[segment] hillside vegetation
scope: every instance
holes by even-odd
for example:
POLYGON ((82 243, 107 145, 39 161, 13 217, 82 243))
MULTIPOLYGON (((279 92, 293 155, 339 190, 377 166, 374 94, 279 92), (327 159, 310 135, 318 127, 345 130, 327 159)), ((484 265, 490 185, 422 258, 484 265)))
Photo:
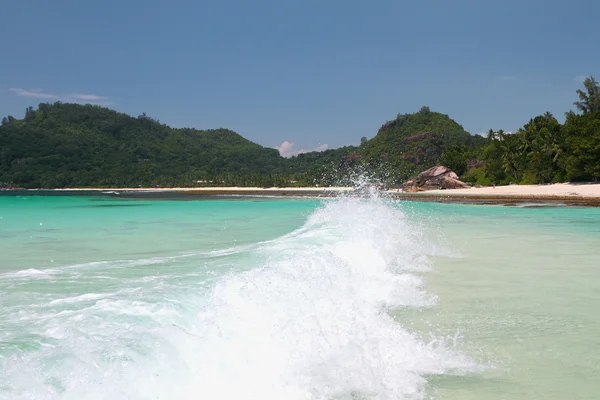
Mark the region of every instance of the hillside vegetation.
POLYGON ((287 159, 280 156, 277 150, 260 146, 227 129, 204 130, 171 128, 144 114, 134 117, 98 106, 56 103, 39 105, 38 109, 28 108, 23 119, 5 116, 0 127, 0 187, 51 188, 71 187, 194 186, 217 185, 226 186, 351 185, 356 175, 365 172, 374 180, 385 182, 389 186, 400 185, 420 172, 438 164, 452 168, 464 181, 482 185, 517 183, 539 183, 598 180, 600 176, 600 89, 595 79, 591 77, 585 80, 583 90, 577 90, 576 112, 568 111, 563 125, 550 112, 533 118, 514 134, 490 130, 486 137, 470 134, 447 115, 431 111, 427 106, 412 114, 401 114, 384 124, 372 139, 362 138, 360 145, 303 154, 287 159))
POLYGON ((453 164, 449 166, 460 174, 467 169, 467 160, 452 160, 452 152, 469 153, 474 157, 477 149, 487 141, 482 136, 474 136, 465 131, 463 127, 447 115, 430 111, 429 107, 424 107, 415 114, 399 114, 396 119, 386 122, 379 130, 376 136, 360 146, 359 152, 364 162, 369 166, 380 165, 385 166, 385 170, 390 171, 390 179, 397 181, 407 179, 430 167, 440 163, 453 164))
POLYGON ((273 185, 278 178, 276 174, 281 172, 284 162, 277 150, 262 147, 227 129, 204 130, 188 129, 174 129, 144 115, 135 118, 100 106, 55 103, 51 104, 41 104, 37 110, 29 108, 21 121, 7 116, 0 127, 0 182, 5 182, 28 188, 81 187, 98 186, 102 187, 161 186, 190 185, 195 181, 212 181, 242 184, 247 183, 273 185))
POLYGON ((597 181, 600 176, 600 89, 597 81, 591 76, 584 81, 584 90, 577 90, 579 101, 573 102, 578 112, 568 111, 564 125, 560 124, 556 118, 549 112, 531 119, 528 123, 515 134, 507 134, 502 131, 489 130, 488 142, 479 155, 484 164, 467 172, 466 179, 481 185, 515 183, 529 184, 574 181, 597 181))
POLYGON ((486 136, 471 135, 447 115, 431 111, 427 106, 416 113, 399 115, 393 120, 386 122, 372 139, 362 138, 360 147, 341 156, 341 160, 314 168, 307 173, 306 181, 330 184, 336 182, 349 183, 357 171, 367 171, 373 179, 382 181, 390 186, 399 185, 426 169, 439 164, 447 166, 456 172, 462 180, 477 185, 508 184, 531 184, 576 181, 597 181, 600 176, 600 86, 592 76, 583 82, 584 89, 577 90, 578 101, 573 102, 577 111, 566 111, 566 123, 562 124, 549 112, 533 118, 513 135, 500 130, 490 130, 486 136))

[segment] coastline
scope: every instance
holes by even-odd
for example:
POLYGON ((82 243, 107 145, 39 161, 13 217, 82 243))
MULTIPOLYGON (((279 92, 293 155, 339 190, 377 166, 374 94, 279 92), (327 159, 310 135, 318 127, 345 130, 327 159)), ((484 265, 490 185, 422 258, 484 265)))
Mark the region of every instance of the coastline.
POLYGON ((491 187, 439 190, 434 190, 414 193, 400 192, 392 194, 396 198, 425 201, 450 202, 476 204, 517 205, 523 203, 536 203, 575 206, 600 206, 600 184, 584 183, 559 183, 546 185, 511 185, 491 187))
MULTIPOLYGON (((381 192, 390 197, 400 200, 480 204, 517 205, 523 203, 537 203, 576 206, 600 206, 600 184, 582 183, 584 184, 561 183, 548 185, 514 185, 491 187, 439 190, 435 190, 420 192, 405 192, 394 189, 381 192)), ((86 188, 11 190, 7 190, 0 192, 6 194, 17 192, 48 195, 67 195, 71 194, 82 195, 88 194, 93 195, 101 194, 106 195, 139 198, 153 197, 158 198, 189 198, 189 196, 226 196, 259 197, 333 197, 339 194, 352 191, 353 187, 300 187, 278 188, 240 187, 205 187, 201 188, 86 188)))

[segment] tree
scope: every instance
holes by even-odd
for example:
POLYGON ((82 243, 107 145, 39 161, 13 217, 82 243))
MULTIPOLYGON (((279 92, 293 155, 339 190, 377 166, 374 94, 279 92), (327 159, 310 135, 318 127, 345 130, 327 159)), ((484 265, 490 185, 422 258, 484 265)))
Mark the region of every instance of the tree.
POLYGON ((35 118, 36 113, 33 108, 31 106, 27 108, 25 114, 25 120, 31 120, 35 118))
POLYGON ((366 144, 368 141, 367 137, 365 136, 363 136, 362 138, 361 136, 360 143, 361 146, 366 145, 366 144))
POLYGON ((600 112, 576 116, 572 118, 567 119, 564 126, 566 141, 566 155, 564 163, 569 179, 579 181, 592 179, 597 180, 600 176, 600 112))
POLYGON ((520 135, 513 134, 511 135, 504 135, 502 131, 498 131, 502 138, 499 144, 502 152, 501 157, 501 165, 504 172, 510 175, 514 182, 518 182, 519 181, 521 162, 521 154, 518 149, 520 145, 520 135))
POLYGON ((440 158, 440 163, 454 171, 458 176, 462 176, 466 172, 468 163, 470 159, 474 158, 474 152, 466 146, 462 146, 450 145, 444 149, 440 158))
POLYGON ((587 114, 595 112, 600 110, 600 88, 597 82, 593 76, 592 76, 585 79, 583 83, 586 91, 585 92, 579 89, 577 91, 580 101, 574 102, 574 104, 583 114, 587 114))
POLYGON ((0 153, 0 165, 2 165, 3 164, 8 166, 12 160, 11 150, 8 148, 2 148, 2 150, 0 153))
POLYGON ((549 182, 564 179, 564 170, 559 164, 559 160, 562 155, 563 141, 561 131, 561 126, 551 113, 547 112, 545 114, 533 118, 522 128, 516 133, 511 135, 499 134, 499 144, 502 169, 512 177, 511 181, 527 183, 549 182))
POLYGON ((585 91, 576 90, 580 101, 573 103, 583 114, 571 112, 566 113, 566 119, 563 129, 563 138, 564 142, 562 146, 559 161, 569 179, 579 181, 592 179, 597 180, 600 176, 600 89, 594 77, 589 77, 584 80, 585 91))
POLYGON ((1 123, 1 125, 7 125, 9 122, 7 117, 3 117, 1 123))

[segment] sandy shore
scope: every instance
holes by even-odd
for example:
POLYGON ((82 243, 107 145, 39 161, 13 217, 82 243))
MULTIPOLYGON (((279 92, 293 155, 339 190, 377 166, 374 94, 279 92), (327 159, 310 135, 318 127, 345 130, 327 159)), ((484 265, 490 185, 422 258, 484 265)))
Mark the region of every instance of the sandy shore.
POLYGON ((562 184, 542 185, 514 185, 491 187, 461 189, 445 190, 437 190, 421 192, 421 194, 435 195, 468 196, 499 196, 552 197, 573 197, 600 198, 600 184, 580 184, 560 183, 562 184))
MULTIPOLYGON (((524 203, 559 203, 567 205, 600 206, 600 184, 572 184, 567 183, 548 185, 516 185, 476 188, 445 190, 436 190, 413 193, 391 190, 384 192, 391 197, 406 200, 465 203, 476 204, 497 204, 514 205, 524 203)), ((239 187, 204 187, 202 188, 115 188, 111 189, 95 188, 84 188, 58 189, 44 192, 48 193, 61 194, 89 192, 130 197, 184 198, 189 195, 208 196, 214 195, 305 197, 331 197, 343 192, 351 191, 352 187, 301 187, 279 188, 239 187)))
POLYGON ((516 205, 525 203, 532 204, 540 204, 548 203, 575 206, 600 206, 600 184, 580 184, 562 183, 564 184, 540 185, 515 185, 475 188, 444 190, 436 190, 414 193, 396 192, 391 194, 397 198, 411 200, 466 203, 475 204, 493 204, 516 205))
MULTIPOLYGON (((562 183, 549 185, 516 185, 446 190, 433 190, 415 193, 402 192, 401 190, 390 190, 385 193, 400 194, 411 196, 473 196, 477 197, 502 196, 527 197, 573 197, 600 198, 600 184, 581 184, 562 183)), ((282 192, 297 193, 309 192, 316 194, 324 192, 339 192, 350 191, 353 187, 286 187, 282 188, 276 187, 267 188, 253 187, 198 187, 194 188, 114 188, 110 189, 96 188, 78 188, 54 189, 54 191, 70 191, 77 192, 81 191, 122 192, 184 192, 207 193, 229 193, 233 192, 243 194, 250 192, 260 192, 265 194, 282 192)))

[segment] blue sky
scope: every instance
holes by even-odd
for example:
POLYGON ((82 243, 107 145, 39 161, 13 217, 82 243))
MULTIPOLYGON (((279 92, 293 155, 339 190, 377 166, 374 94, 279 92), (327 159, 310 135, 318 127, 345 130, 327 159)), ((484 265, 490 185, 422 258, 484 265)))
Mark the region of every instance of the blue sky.
POLYGON ((361 136, 372 137, 385 121, 428 105, 432 110, 447 113, 472 133, 495 129, 516 130, 531 117, 549 110, 560 118, 572 105, 583 76, 600 75, 599 29, 600 0, 545 1, 529 0, 495 2, 479 0, 381 1, 293 1, 231 0, 209 1, 154 1, 9 0, 3 3, 0 30, 0 115, 23 116, 26 106, 57 100, 101 104, 136 116, 143 112, 175 127, 229 128, 264 146, 274 147, 288 141, 287 152, 359 143, 361 136))

